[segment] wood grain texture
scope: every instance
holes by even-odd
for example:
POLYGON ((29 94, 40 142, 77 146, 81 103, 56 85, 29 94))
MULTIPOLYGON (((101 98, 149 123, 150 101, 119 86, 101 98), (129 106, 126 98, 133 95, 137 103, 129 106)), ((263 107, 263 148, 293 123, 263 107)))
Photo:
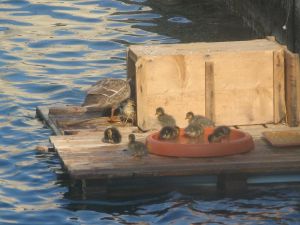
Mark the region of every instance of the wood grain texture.
POLYGON ((36 109, 36 114, 37 118, 41 119, 53 132, 55 135, 59 135, 63 134, 63 131, 59 128, 56 125, 52 118, 48 116, 49 108, 47 107, 38 106, 36 109))
POLYGON ((300 77, 299 60, 299 56, 298 54, 294 54, 287 50, 285 50, 285 64, 286 86, 286 92, 287 122, 291 127, 298 126, 299 122, 299 108, 300 108, 299 104, 300 96, 300 77))
POLYGON ((176 120, 177 126, 184 127, 188 124, 185 119, 185 115, 188 111, 192 111, 198 114, 205 114, 205 100, 204 91, 205 87, 204 80, 204 63, 199 62, 198 58, 193 56, 187 55, 186 56, 174 55, 175 56, 151 57, 141 57, 136 63, 137 72, 136 75, 137 111, 137 121, 138 125, 142 130, 146 130, 154 128, 160 128, 160 126, 155 115, 155 111, 157 107, 163 107, 167 113, 172 115, 176 120))
POLYGON ((143 130, 148 130, 152 128, 159 128, 155 115, 155 109, 160 106, 165 108, 167 113, 172 115, 180 127, 186 127, 185 115, 188 110, 200 115, 209 114, 214 118, 217 124, 238 125, 257 124, 279 122, 284 116, 283 80, 284 72, 283 68, 284 62, 283 51, 284 47, 273 41, 264 39, 260 40, 233 42, 200 43, 141 46, 130 46, 128 50, 128 76, 136 81, 135 89, 137 101, 137 124, 143 130), (212 93, 206 79, 206 61, 214 64, 213 69, 214 105, 209 97, 212 93))
POLYGON ((214 92, 215 94, 214 79, 214 63, 212 62, 205 62, 205 116, 213 121, 215 121, 215 99, 214 92))
POLYGON ((286 114, 285 93, 285 66, 284 51, 283 49, 278 51, 274 51, 273 56, 274 61, 273 59, 274 76, 273 80, 274 90, 274 123, 278 123, 284 121, 285 121, 286 114))
POLYGON ((214 69, 215 77, 214 81, 215 93, 215 121, 217 124, 236 125, 244 125, 257 124, 272 123, 274 119, 273 71, 273 50, 268 51, 258 51, 217 53, 210 58, 214 63, 214 69))
MULTIPOLYGON (((141 177, 186 176, 199 175, 208 175, 231 174, 241 173, 250 174, 295 172, 300 172, 300 147, 296 147, 287 149, 283 148, 274 148, 267 143, 261 136, 261 132, 269 130, 285 130, 289 127, 279 125, 268 128, 261 126, 241 126, 241 129, 252 134, 255 139, 255 149, 248 153, 224 157, 204 158, 186 158, 164 157, 151 154, 141 159, 137 159, 131 156, 126 149, 126 138, 119 144, 115 145, 107 144, 101 142, 101 133, 86 135, 56 136, 49 137, 69 174, 75 179, 103 179, 141 177)), ((140 141, 144 141, 148 134, 142 133, 136 135, 140 141)), ((128 129, 120 132, 125 136, 131 131, 128 129)), ((300 128, 291 128, 295 130, 300 130, 300 128)))

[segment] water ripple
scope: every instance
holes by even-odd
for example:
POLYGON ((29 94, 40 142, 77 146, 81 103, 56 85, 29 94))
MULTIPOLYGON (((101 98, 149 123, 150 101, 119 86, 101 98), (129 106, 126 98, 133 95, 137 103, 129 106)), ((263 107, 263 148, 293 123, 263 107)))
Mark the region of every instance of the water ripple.
POLYGON ((152 44, 203 41, 209 41, 258 38, 254 33, 222 6, 222 1, 209 0, 193 1, 183 4, 166 6, 153 0, 74 0, 70 1, 60 0, 55 1, 35 0, 1 0, 0 5, 0 36, 1 40, 0 61, 0 224, 44 225, 50 224, 188 224, 296 224, 300 219, 300 194, 299 189, 288 188, 257 191, 246 197, 242 196, 234 199, 215 196, 211 198, 196 194, 191 196, 173 192, 153 197, 144 196, 137 199, 78 199, 79 193, 70 193, 68 187, 70 181, 61 166, 60 161, 55 153, 45 153, 34 151, 37 145, 49 145, 48 138, 52 133, 43 123, 35 119, 35 106, 55 104, 81 104, 85 94, 84 90, 99 79, 106 77, 126 78, 126 48, 131 44, 152 44))

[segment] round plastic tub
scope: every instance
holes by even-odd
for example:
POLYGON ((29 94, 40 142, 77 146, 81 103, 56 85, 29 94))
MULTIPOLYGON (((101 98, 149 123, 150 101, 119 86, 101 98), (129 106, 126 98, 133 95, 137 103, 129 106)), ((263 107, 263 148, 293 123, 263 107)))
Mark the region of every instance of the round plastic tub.
POLYGON ((213 128, 205 128, 205 131, 203 137, 197 139, 189 138, 184 135, 184 130, 180 128, 180 134, 178 140, 158 140, 158 132, 152 134, 147 137, 146 142, 149 152, 155 154, 163 156, 186 157, 214 157, 232 155, 236 154, 245 153, 254 149, 254 143, 252 138, 249 134, 236 129, 232 129, 231 132, 230 137, 221 141, 220 143, 208 143, 208 135, 213 132, 213 128))

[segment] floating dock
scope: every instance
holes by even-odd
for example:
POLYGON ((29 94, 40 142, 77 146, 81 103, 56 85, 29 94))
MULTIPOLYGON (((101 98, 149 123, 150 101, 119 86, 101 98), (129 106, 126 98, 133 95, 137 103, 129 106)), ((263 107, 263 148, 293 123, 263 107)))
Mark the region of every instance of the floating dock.
POLYGON ((187 178, 212 175, 217 177, 217 187, 221 190, 243 190, 247 185, 247 177, 254 175, 283 174, 300 174, 300 168, 300 66, 299 55, 289 52, 286 47, 277 43, 272 36, 265 39, 233 42, 175 44, 171 45, 131 46, 127 49, 127 77, 130 78, 131 97, 136 103, 136 126, 130 126, 119 123, 114 123, 119 129, 123 138, 120 144, 113 145, 102 142, 103 132, 109 124, 107 119, 96 112, 87 112, 80 106, 37 108, 37 115, 50 126, 56 135, 50 137, 50 141, 74 183, 79 183, 83 190, 92 189, 99 193, 99 186, 103 187, 103 193, 107 193, 107 186, 113 183, 119 187, 135 190, 139 183, 142 188, 146 187, 152 191, 164 185, 172 186, 170 179, 187 178), (160 156, 151 154, 140 159, 133 158, 127 150, 128 134, 135 133, 138 140, 145 142, 147 136, 160 128, 155 113, 156 107, 162 107, 175 118, 177 125, 182 128, 186 126, 185 114, 189 111, 205 116, 219 125, 229 125, 251 135, 254 140, 255 149, 250 152, 223 157, 202 157, 196 158, 160 156), (297 146, 289 146, 293 141, 297 146), (275 134, 280 136, 274 138, 275 134))
POLYGON ((274 147, 262 137, 262 133, 268 131, 293 131, 300 132, 300 127, 291 128, 284 125, 274 125, 270 124, 235 127, 252 135, 255 143, 255 149, 247 153, 223 157, 199 158, 185 158, 167 157, 150 154, 142 159, 137 159, 133 157, 126 151, 128 134, 132 132, 136 134, 138 140, 143 141, 151 132, 145 133, 139 132, 137 127, 115 124, 121 131, 123 138, 122 143, 113 145, 104 143, 101 140, 104 130, 108 125, 105 117, 99 118, 94 114, 53 115, 49 117, 49 109, 44 107, 37 107, 37 114, 45 123, 51 127, 56 135, 50 137, 50 141, 61 160, 64 167, 74 183, 79 182, 84 192, 89 192, 89 184, 93 186, 92 191, 107 193, 106 185, 115 181, 127 181, 133 185, 128 189, 135 190, 135 186, 140 182, 148 188, 157 183, 153 182, 156 178, 162 182, 166 182, 170 178, 201 176, 212 175, 216 175, 218 187, 223 189, 236 189, 241 190, 247 186, 247 177, 253 175, 282 174, 299 174, 300 170, 300 147, 274 147), (58 124, 64 124, 60 127, 58 124))

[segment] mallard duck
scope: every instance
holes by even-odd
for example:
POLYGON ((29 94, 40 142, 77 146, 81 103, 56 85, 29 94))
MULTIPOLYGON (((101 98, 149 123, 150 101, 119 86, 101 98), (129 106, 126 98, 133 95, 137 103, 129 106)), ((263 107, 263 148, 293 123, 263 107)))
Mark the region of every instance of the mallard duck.
POLYGON ((117 128, 115 127, 110 127, 106 128, 104 132, 104 136, 102 140, 102 141, 106 143, 110 143, 114 144, 122 142, 121 141, 121 134, 117 128))
POLYGON ((163 108, 162 107, 158 107, 156 110, 156 115, 159 122, 162 127, 169 126, 174 127, 176 126, 176 122, 174 118, 170 115, 166 114, 163 108))
POLYGON ((99 81, 93 85, 87 90, 87 94, 83 104, 81 105, 87 109, 87 110, 91 109, 95 109, 101 110, 111 108, 111 114, 110 118, 112 122, 113 120, 114 111, 121 102, 130 97, 131 91, 129 83, 129 80, 116 79, 112 78, 106 78, 99 81))
POLYGON ((187 119, 189 124, 195 123, 196 124, 200 124, 204 127, 214 127, 215 125, 215 123, 213 121, 206 117, 201 115, 194 115, 194 113, 190 111, 191 112, 186 113, 186 118, 184 119, 187 119))
POLYGON ((120 103, 119 107, 120 111, 120 115, 122 119, 123 123, 124 124, 126 125, 129 120, 133 126, 134 122, 135 124, 136 117, 136 113, 135 109, 136 105, 134 101, 132 99, 128 99, 120 103))
POLYGON ((177 138, 178 138, 180 130, 181 129, 177 126, 174 127, 170 126, 166 126, 162 128, 159 133, 159 139, 164 140, 173 140, 177 138))
POLYGON ((219 126, 214 129, 213 133, 208 136, 208 140, 210 143, 215 142, 213 143, 220 142, 224 139, 227 139, 228 141, 231 131, 231 129, 229 127, 225 126, 219 126))
POLYGON ((203 135, 204 133, 204 127, 202 125, 196 124, 189 124, 184 130, 184 134, 189 137, 192 138, 197 138, 203 135))
POLYGON ((135 135, 133 134, 129 134, 128 139, 129 139, 128 148, 128 149, 132 156, 141 158, 142 157, 146 155, 148 153, 146 145, 144 143, 137 141, 136 142, 135 135))

